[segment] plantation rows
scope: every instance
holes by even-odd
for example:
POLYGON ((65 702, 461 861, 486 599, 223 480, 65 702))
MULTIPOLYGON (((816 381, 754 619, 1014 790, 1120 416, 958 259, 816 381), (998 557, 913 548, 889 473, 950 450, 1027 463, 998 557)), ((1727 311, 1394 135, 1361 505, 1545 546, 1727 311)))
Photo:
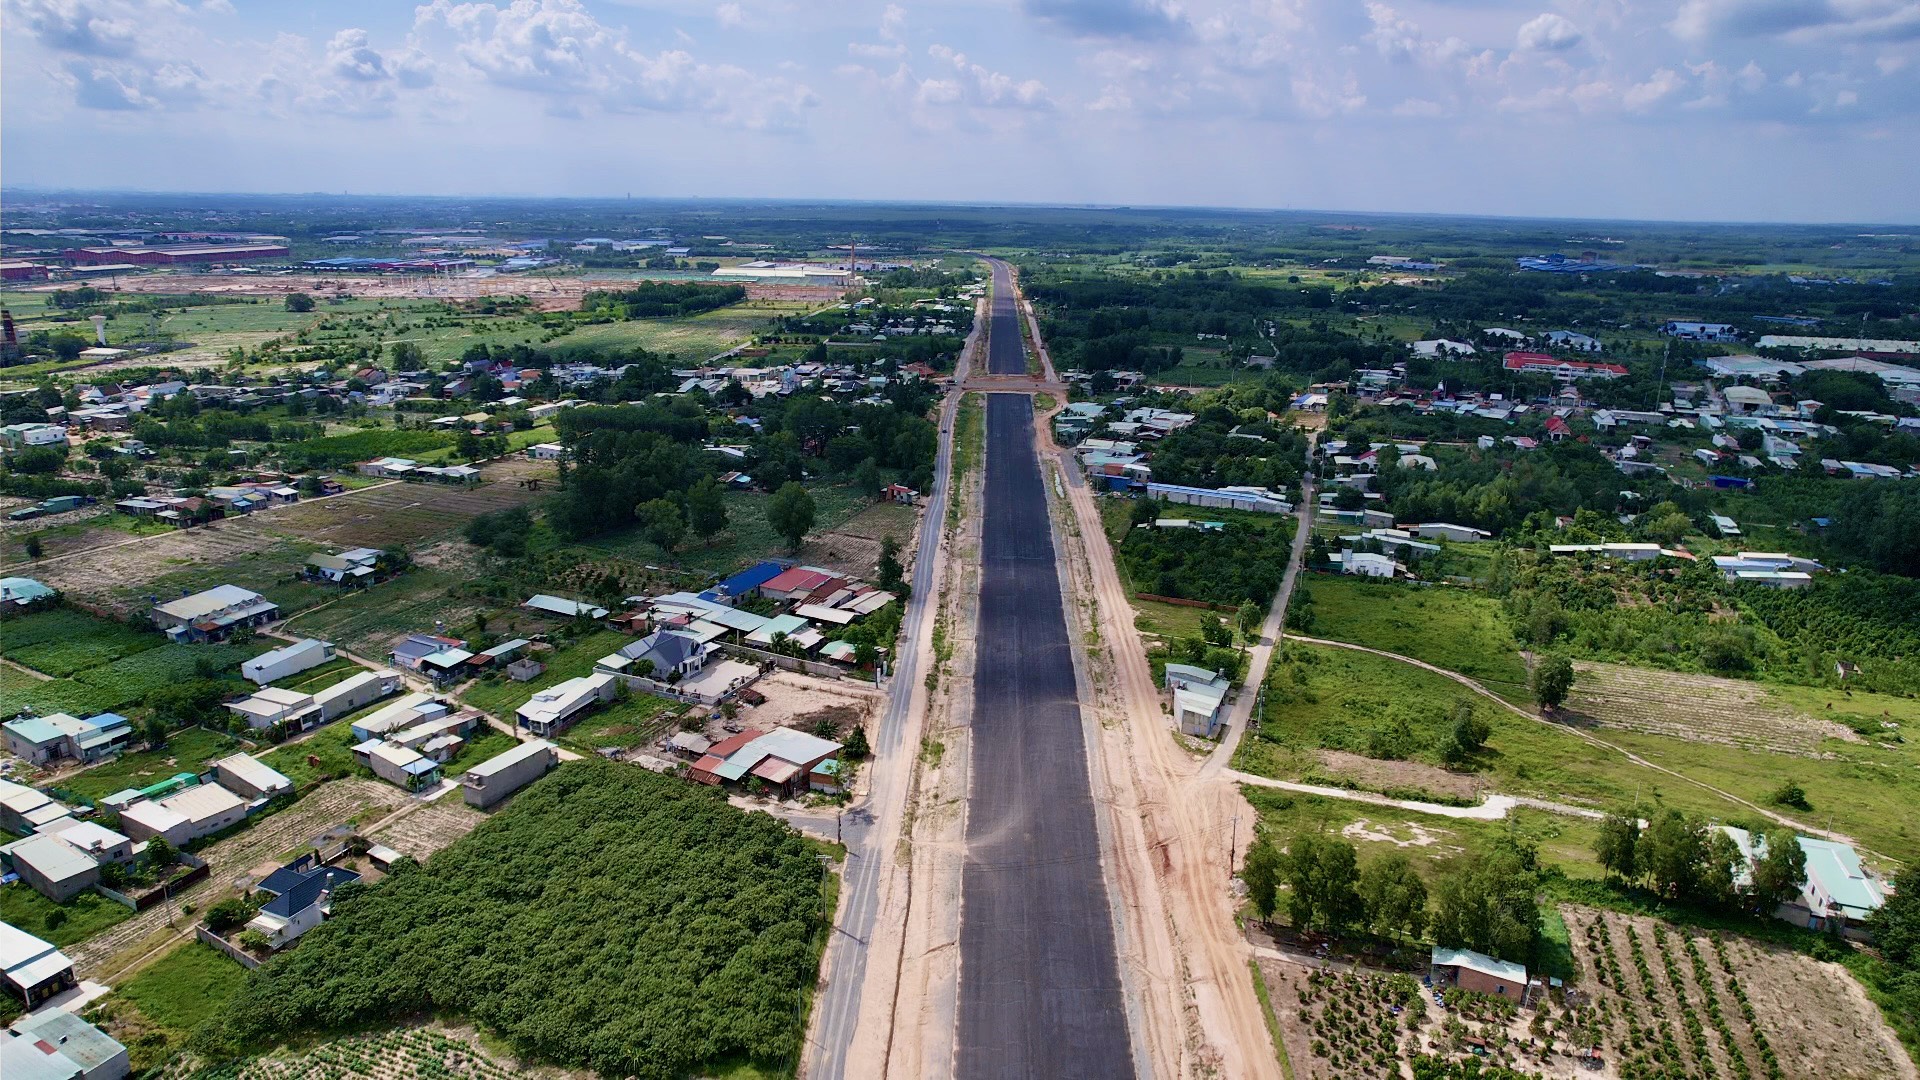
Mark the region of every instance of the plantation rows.
POLYGON ((1580 678, 1569 700, 1569 708, 1606 726, 1674 738, 1805 755, 1815 751, 1821 738, 1845 732, 1837 727, 1772 705, 1762 684, 1706 676, 1688 675, 1608 665, 1579 664, 1580 678))
POLYGON ((210 1069, 188 1060, 179 1060, 162 1075, 168 1080, 300 1080, 462 1080, 502 1080, 527 1075, 520 1070, 503 1067, 468 1043, 425 1029, 407 1029, 373 1035, 357 1036, 326 1043, 297 1056, 266 1058, 243 1064, 210 1069))

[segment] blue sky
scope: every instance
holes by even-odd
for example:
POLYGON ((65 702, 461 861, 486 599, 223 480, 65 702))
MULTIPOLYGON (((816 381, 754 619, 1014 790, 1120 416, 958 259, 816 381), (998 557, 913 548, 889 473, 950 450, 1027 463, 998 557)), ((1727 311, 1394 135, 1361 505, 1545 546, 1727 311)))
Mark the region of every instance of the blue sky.
POLYGON ((437 194, 720 196, 1156 204, 1718 220, 1920 222, 1920 0, 949 0, 894 4, 839 0, 505 0, 422 4, 221 0, 0 0, 0 182, 10 185, 221 191, 336 191, 437 194))

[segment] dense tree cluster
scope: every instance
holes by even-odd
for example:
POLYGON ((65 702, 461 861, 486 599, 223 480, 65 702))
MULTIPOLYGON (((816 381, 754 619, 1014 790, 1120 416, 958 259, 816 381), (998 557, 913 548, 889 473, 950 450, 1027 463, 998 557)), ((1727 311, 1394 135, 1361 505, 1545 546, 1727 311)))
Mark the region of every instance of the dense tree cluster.
POLYGON ((333 899, 333 917, 307 934, 299 946, 249 975, 244 989, 195 1036, 198 1049, 219 1060, 295 1035, 388 1026, 435 1012, 459 1013, 487 1026, 528 1057, 598 1073, 669 1080, 730 1059, 775 1064, 789 1057, 798 1042, 797 1007, 816 979, 815 937, 822 924, 821 866, 799 834, 773 818, 732 809, 716 792, 624 766, 591 760, 566 764, 423 867, 404 862, 380 884, 344 886, 333 899))
MULTIPOLYGON (((1248 600, 1264 604, 1273 597, 1291 553, 1293 522, 1289 517, 1273 524, 1235 515, 1220 531, 1185 529, 1132 528, 1119 548, 1118 556, 1134 589, 1144 593, 1236 605, 1248 600)), ((1184 508, 1160 506, 1169 513, 1184 508)))
POLYGON ((1763 849, 1749 870, 1745 856, 1728 835, 1705 820, 1671 808, 1655 816, 1643 829, 1638 809, 1616 811, 1606 816, 1592 846, 1597 860, 1610 877, 1646 886, 1666 899, 1769 915, 1780 905, 1798 896, 1806 881, 1805 854, 1791 829, 1773 829, 1755 838, 1763 849))
POLYGON ((582 310, 588 312, 610 311, 626 319, 682 317, 716 309, 746 300, 746 288, 738 284, 718 284, 697 282, 641 281, 625 289, 589 292, 583 297, 582 310))

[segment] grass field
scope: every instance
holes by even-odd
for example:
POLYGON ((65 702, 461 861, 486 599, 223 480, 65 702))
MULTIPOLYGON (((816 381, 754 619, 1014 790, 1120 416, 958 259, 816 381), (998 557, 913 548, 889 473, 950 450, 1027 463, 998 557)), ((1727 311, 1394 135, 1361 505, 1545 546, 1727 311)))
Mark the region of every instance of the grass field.
POLYGON ((505 751, 512 749, 516 742, 515 737, 484 724, 473 732, 452 759, 441 767, 441 776, 448 778, 453 778, 505 751))
POLYGON ((649 694, 635 693, 598 709, 565 731, 559 739, 560 743, 583 753, 591 753, 608 748, 627 749, 648 744, 658 737, 659 733, 687 710, 686 706, 649 694))
MULTIPOLYGON (((86 716, 128 707, 140 701, 148 692, 194 676, 204 661, 216 671, 232 670, 263 649, 250 645, 194 645, 167 643, 80 672, 73 677, 47 681, 23 679, 0 684, 0 712, 10 716, 26 708, 40 713, 63 712, 86 716)), ((115 624, 96 619, 103 626, 113 628, 115 624)))
POLYGON ((242 986, 244 969, 232 959, 203 943, 193 941, 180 945, 115 988, 115 992, 95 1006, 107 1029, 128 1046, 136 1074, 155 1066, 179 1049, 193 1029, 221 1008, 242 986))
POLYGON ((410 633, 433 632, 437 620, 452 628, 465 625, 476 612, 492 607, 486 600, 461 596, 459 590, 465 579, 458 574, 431 568, 417 567, 391 580, 341 596, 336 601, 289 620, 285 631, 330 641, 340 648, 371 659, 382 659, 396 639, 410 633))
POLYGON ((1204 608, 1170 604, 1136 598, 1131 601, 1135 614, 1135 626, 1141 633, 1152 635, 1164 642, 1177 638, 1198 636, 1206 622, 1233 618, 1232 613, 1219 612, 1204 608))
POLYGON ((183 772, 201 773, 209 762, 236 752, 239 748, 237 741, 227 735, 202 728, 186 728, 174 733, 160 749, 135 752, 90 768, 60 782, 59 788, 93 800, 130 788, 144 787, 183 772))
POLYGON ((581 327, 557 338, 549 347, 558 352, 592 348, 642 348, 686 362, 702 361, 752 339, 753 335, 770 329, 770 321, 784 315, 799 314, 812 310, 813 304, 772 301, 748 301, 681 319, 642 319, 581 327))
POLYGON ((533 680, 516 682, 501 676, 490 676, 471 685, 461 696, 470 705, 512 724, 516 710, 538 692, 568 679, 591 674, 594 662, 633 641, 632 637, 613 630, 600 630, 587 635, 564 647, 530 655, 545 665, 545 671, 533 680))
POLYGON ((167 643, 166 636, 151 628, 141 629, 102 619, 75 609, 55 608, 0 622, 0 653, 12 661, 60 679, 167 643))
POLYGON ((61 948, 86 939, 132 916, 131 909, 90 892, 81 894, 64 904, 56 904, 23 883, 0 885, 0 920, 61 948))
POLYGON ((1366 645, 1409 656, 1477 679, 1494 691, 1519 702, 1531 701, 1526 670, 1500 604, 1483 594, 1459 588, 1409 586, 1366 582, 1350 577, 1312 574, 1297 586, 1312 594, 1314 621, 1307 635, 1366 645))
POLYGON ((383 707, 392 701, 387 699, 321 727, 298 742, 284 744, 257 756, 264 763, 282 773, 300 789, 324 776, 339 777, 351 775, 358 765, 350 750, 355 743, 351 729, 352 722, 360 716, 383 707))

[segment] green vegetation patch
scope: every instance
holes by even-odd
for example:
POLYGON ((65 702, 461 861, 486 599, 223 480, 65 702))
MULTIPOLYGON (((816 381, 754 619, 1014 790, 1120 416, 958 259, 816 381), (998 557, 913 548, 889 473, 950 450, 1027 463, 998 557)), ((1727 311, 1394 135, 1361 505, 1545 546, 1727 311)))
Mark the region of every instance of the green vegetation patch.
POLYGON ((240 748, 236 740, 225 734, 202 728, 187 728, 172 733, 165 744, 157 750, 145 750, 124 755, 88 769, 60 782, 60 788, 93 801, 129 788, 144 787, 183 772, 201 773, 211 761, 230 755, 240 748))
POLYGON ((350 464, 386 456, 409 457, 453 445, 457 440, 456 435, 435 431, 371 429, 303 441, 283 447, 281 451, 283 465, 288 471, 299 472, 339 468, 350 464))
POLYGON ((1193 508, 1141 504, 1168 517, 1225 521, 1223 530, 1132 528, 1117 551, 1119 564, 1135 592, 1232 605, 1248 600, 1264 605, 1273 599, 1290 558, 1295 519, 1262 520, 1262 516, 1234 514, 1193 508))
POLYGON ((558 741, 572 748, 588 753, 607 748, 629 749, 649 743, 675 718, 685 712, 687 707, 650 694, 634 693, 596 710, 567 730, 558 741))
POLYGON ((316 730, 297 742, 285 744, 258 756, 262 762, 282 773, 299 789, 321 779, 348 776, 355 772, 358 763, 351 751, 356 742, 351 732, 351 723, 360 716, 391 704, 390 698, 377 703, 316 730))
POLYGON ((823 912, 822 871, 811 844, 771 817, 732 809, 716 792, 606 761, 566 763, 420 869, 404 864, 376 886, 342 888, 329 920, 309 933, 299 947, 259 969, 196 1037, 196 1046, 216 1057, 234 1058, 298 1035, 395 1025, 430 1011, 461 1013, 499 1033, 519 1054, 612 1075, 673 1079, 737 1057, 774 1067, 798 1049, 806 994, 815 982, 823 912), (394 942, 405 942, 404 961, 395 963, 394 942))
POLYGON ((528 701, 537 692, 569 679, 591 674, 596 661, 616 651, 633 640, 631 636, 612 630, 598 630, 562 648, 527 654, 545 666, 545 670, 536 678, 523 682, 513 681, 497 670, 469 686, 462 696, 467 704, 511 723, 517 709, 528 701))
POLYGON ((60 679, 167 643, 164 635, 150 629, 144 630, 101 618, 70 608, 55 608, 0 622, 0 653, 12 661, 60 679))
POLYGON ((64 904, 55 904, 22 882, 0 886, 0 920, 59 947, 64 947, 84 940, 132 916, 134 912, 129 908, 90 892, 80 894, 64 904))
POLYGON ((84 717, 139 702, 148 692, 192 679, 200 673, 203 663, 216 672, 231 670, 263 649, 249 645, 197 645, 165 643, 83 671, 73 677, 27 683, 0 693, 0 711, 10 715, 25 708, 40 713, 65 712, 84 717))
POLYGON ((1495 692, 1518 701, 1529 701, 1526 669, 1500 604, 1482 593, 1456 588, 1415 586, 1369 582, 1350 577, 1316 575, 1299 583, 1293 603, 1311 605, 1312 622, 1297 629, 1308 635, 1370 646, 1417 659, 1475 678, 1495 692))

